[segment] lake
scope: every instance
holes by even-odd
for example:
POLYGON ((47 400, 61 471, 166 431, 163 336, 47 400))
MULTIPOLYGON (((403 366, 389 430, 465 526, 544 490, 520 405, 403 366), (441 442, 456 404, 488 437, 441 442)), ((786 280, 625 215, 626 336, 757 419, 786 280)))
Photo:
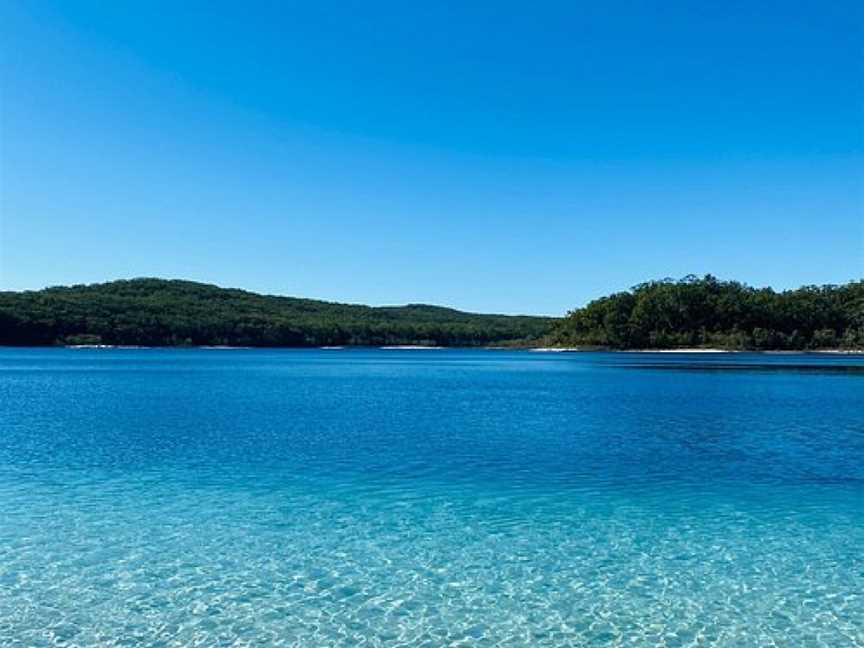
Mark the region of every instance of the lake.
POLYGON ((482 350, 105 350, 0 348, 0 646, 303 646, 864 646, 864 357, 826 355, 541 353, 482 350))

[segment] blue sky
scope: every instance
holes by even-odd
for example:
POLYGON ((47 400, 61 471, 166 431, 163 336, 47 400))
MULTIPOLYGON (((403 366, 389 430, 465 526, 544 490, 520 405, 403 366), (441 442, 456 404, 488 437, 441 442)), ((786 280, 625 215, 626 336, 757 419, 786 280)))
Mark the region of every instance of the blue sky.
POLYGON ((0 2, 2 81, 0 104, 0 289, 19 289, 143 276, 186 278, 259 291, 374 304, 429 302, 482 311, 559 314, 592 298, 650 279, 707 273, 780 289, 810 283, 837 283, 864 276, 864 8, 860 2, 546 2, 430 3, 46 2, 0 2))

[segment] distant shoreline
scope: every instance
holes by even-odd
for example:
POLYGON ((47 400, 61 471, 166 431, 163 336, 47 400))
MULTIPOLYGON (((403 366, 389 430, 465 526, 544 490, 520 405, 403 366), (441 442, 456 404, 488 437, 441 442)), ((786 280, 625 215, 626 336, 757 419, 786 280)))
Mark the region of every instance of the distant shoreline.
POLYGON ((743 353, 783 355, 790 354, 864 355, 864 349, 805 349, 799 350, 777 349, 758 350, 710 348, 624 349, 565 347, 464 346, 404 345, 352 345, 330 346, 237 346, 223 345, 159 346, 92 344, 66 345, 23 347, 5 347, 9 348, 61 348, 85 350, 135 350, 158 349, 221 350, 268 350, 281 349, 330 350, 335 351, 357 349, 386 350, 479 350, 502 351, 522 351, 534 353, 586 353, 597 352, 620 353, 687 354, 738 354, 743 353))
POLYGON ((450 348, 473 348, 471 347, 448 347, 436 345, 417 345, 406 344, 402 345, 386 345, 377 347, 378 349, 385 350, 438 350, 450 348))
POLYGON ((401 306, 368 306, 255 293, 188 281, 145 278, 26 291, 0 291, 0 344, 14 346, 70 345, 74 348, 204 347, 218 349, 249 348, 316 348, 357 347, 423 351, 435 348, 502 348, 548 352, 617 351, 633 353, 691 354, 788 351, 849 354, 864 350, 864 329, 859 322, 864 280, 837 286, 806 286, 793 291, 756 290, 738 282, 722 281, 710 275, 643 283, 628 291, 599 298, 561 318, 474 313, 446 307, 414 303, 401 306))

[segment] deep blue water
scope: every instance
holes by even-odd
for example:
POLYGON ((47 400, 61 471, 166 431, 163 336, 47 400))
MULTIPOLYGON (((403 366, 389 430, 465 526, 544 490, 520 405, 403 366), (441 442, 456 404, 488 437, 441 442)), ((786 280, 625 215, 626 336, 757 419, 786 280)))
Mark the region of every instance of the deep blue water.
POLYGON ((864 358, 818 355, 549 354, 494 351, 294 350, 142 350, 0 349, 0 646, 80 645, 237 646, 864 646, 864 358))

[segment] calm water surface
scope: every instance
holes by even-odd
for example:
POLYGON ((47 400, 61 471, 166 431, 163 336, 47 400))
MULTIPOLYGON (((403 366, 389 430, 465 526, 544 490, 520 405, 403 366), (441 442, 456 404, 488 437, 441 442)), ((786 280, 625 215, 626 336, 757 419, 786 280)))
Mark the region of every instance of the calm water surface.
POLYGON ((864 358, 800 355, 543 354, 493 351, 0 350, 0 642, 2 646, 519 646, 864 646, 864 358))

